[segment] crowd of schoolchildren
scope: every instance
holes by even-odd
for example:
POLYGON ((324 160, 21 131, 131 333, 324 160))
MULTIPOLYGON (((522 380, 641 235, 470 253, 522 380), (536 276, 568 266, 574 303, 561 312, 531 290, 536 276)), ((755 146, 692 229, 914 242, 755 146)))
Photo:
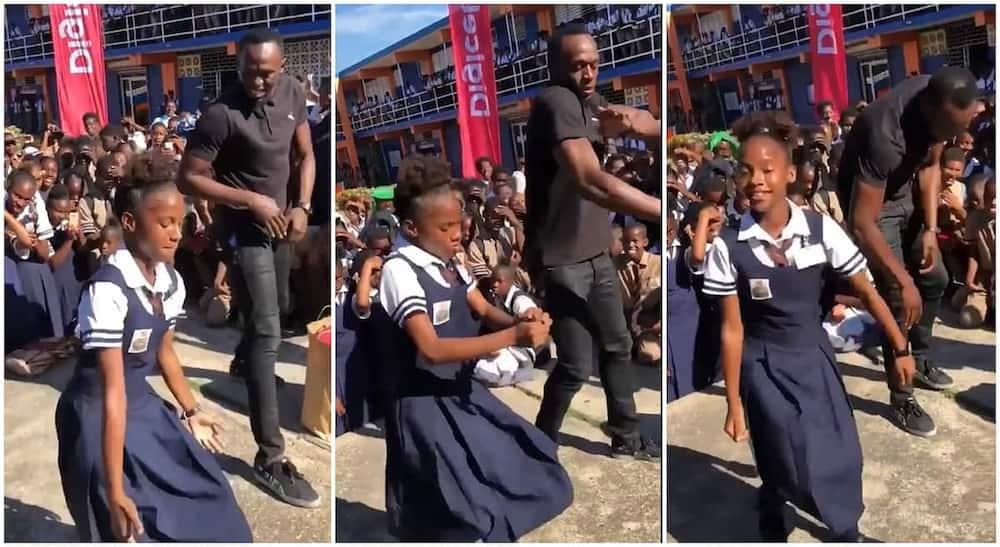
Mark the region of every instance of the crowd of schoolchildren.
MULTIPOLYGON (((677 135, 670 141, 667 178, 669 212, 665 263, 668 306, 668 402, 705 387, 721 378, 719 347, 720 313, 717 300, 704 293, 704 262, 707 251, 725 227, 737 229, 751 202, 743 192, 750 174, 738 160, 740 143, 729 130, 712 133, 677 135)), ((962 328, 991 328, 994 315, 995 271, 995 192, 994 107, 991 100, 981 99, 977 117, 966 131, 947 145, 941 157, 942 183, 939 215, 939 246, 950 278, 949 299, 962 328)), ((800 208, 821 213, 846 230, 845 212, 848 205, 838 202, 837 175, 846 137, 866 104, 862 102, 841 112, 838 123, 832 122, 832 105, 821 102, 817 107, 818 124, 798 127, 793 154, 795 175, 786 196, 800 208)), ((822 323, 836 351, 858 351, 876 360, 881 331, 868 309, 851 294, 837 294, 822 323)))
MULTIPOLYGON (((146 127, 127 117, 101 128, 97 114, 84 115, 85 134, 70 138, 56 124, 50 124, 39 139, 15 126, 6 128, 4 153, 5 193, 5 274, 6 366, 23 374, 37 374, 58 360, 76 353, 80 346, 76 335, 77 309, 83 285, 121 245, 122 235, 113 197, 122 181, 128 161, 138 154, 157 154, 178 163, 201 110, 211 103, 205 100, 197 112, 178 112, 176 102, 170 97, 165 104, 165 113, 146 127)), ((188 197, 183 237, 175 257, 175 267, 186 283, 188 302, 201 308, 206 324, 217 327, 236 321, 239 315, 226 275, 232 256, 229 244, 215 233, 210 203, 188 197)), ((329 255, 322 252, 329 223, 329 215, 315 214, 309 223, 317 225, 296 248, 290 278, 291 291, 300 304, 283 315, 283 332, 293 334, 321 311, 324 294, 329 294, 329 255)), ((323 142, 322 121, 312 130, 318 159, 329 146, 323 142)), ((317 175, 332 180, 329 161, 321 171, 318 161, 317 175)))
MULTIPOLYGON (((378 369, 371 347, 375 339, 366 323, 380 299, 381 270, 389 254, 411 244, 401 233, 400 220, 394 209, 394 185, 371 188, 354 188, 338 192, 336 200, 336 282, 338 318, 344 322, 338 332, 350 332, 350 340, 337 339, 337 383, 338 435, 373 421, 370 400, 378 369)), ((485 156, 476 162, 479 178, 452 179, 451 188, 462 205, 460 239, 455 257, 480 291, 493 305, 514 317, 540 305, 542 288, 535 285, 522 263, 526 215, 525 188, 528 183, 522 168, 511 172, 485 156)), ((661 358, 660 240, 658 228, 621 215, 613 215, 610 251, 617 265, 624 304, 623 311, 634 335, 635 363, 658 366, 661 358)), ((478 359, 473 375, 487 386, 505 386, 532 379, 534 367, 545 367, 559 350, 551 341, 538 348, 511 347, 478 359)), ((604 159, 605 170, 639 187, 652 192, 654 164, 649 152, 637 151, 612 154, 604 159)), ((408 177, 407 169, 415 164, 403 163, 398 178, 408 177)))

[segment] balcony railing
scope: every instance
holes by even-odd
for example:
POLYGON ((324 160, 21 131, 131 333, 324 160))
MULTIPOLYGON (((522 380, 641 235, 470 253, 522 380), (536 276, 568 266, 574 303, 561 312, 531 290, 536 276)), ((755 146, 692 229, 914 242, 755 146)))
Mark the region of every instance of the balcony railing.
MULTIPOLYGON (((103 23, 105 50, 134 47, 227 33, 263 26, 270 27, 285 24, 331 19, 331 6, 327 5, 178 5, 168 6, 146 5, 104 5, 103 23)), ((44 60, 53 57, 52 36, 48 16, 39 31, 33 32, 29 29, 19 29, 17 35, 8 21, 5 29, 5 62, 9 64, 44 60)))
MULTIPOLYGON (((724 40, 716 40, 711 44, 694 47, 686 40, 681 45, 685 69, 689 72, 713 68, 775 53, 808 44, 809 34, 806 12, 804 5, 800 14, 785 18, 772 26, 739 31, 724 40)), ((917 16, 936 12, 949 7, 938 5, 843 5, 844 32, 847 34, 873 28, 886 23, 911 20, 917 16)))
MULTIPOLYGON (((367 108, 353 107, 351 117, 352 128, 356 132, 418 119, 438 113, 453 110, 457 107, 457 93, 454 81, 450 81, 437 86, 367 108)), ((619 67, 642 60, 660 58, 662 37, 661 15, 657 12, 645 19, 605 30, 597 36, 601 70, 619 67)), ((523 56, 509 63, 495 67, 495 74, 497 90, 499 96, 519 93, 545 83, 549 79, 546 50, 540 50, 523 56)))

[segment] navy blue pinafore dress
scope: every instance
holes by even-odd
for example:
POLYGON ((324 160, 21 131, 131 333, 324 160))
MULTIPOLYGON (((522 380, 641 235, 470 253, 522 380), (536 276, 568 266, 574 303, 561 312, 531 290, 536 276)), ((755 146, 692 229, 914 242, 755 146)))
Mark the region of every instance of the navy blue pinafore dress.
MULTIPOLYGON (((61 305, 62 315, 66 333, 72 333, 75 327, 77 316, 77 312, 83 284, 77 279, 74 264, 74 258, 71 254, 60 266, 52 266, 52 272, 58 288, 61 305)), ((65 231, 56 229, 50 244, 56 249, 63 245, 69 236, 65 231)))
MULTIPOLYGON (((573 500, 571 480, 557 458, 557 445, 536 427, 516 414, 481 384, 472 380, 473 363, 423 364, 406 332, 388 319, 382 306, 375 306, 381 313, 379 329, 390 329, 393 347, 382 348, 382 357, 394 360, 395 371, 383 370, 380 380, 394 383, 382 390, 387 395, 386 438, 386 502, 390 533, 405 541, 513 541, 560 514, 573 500)), ((448 319, 433 327, 440 338, 477 336, 480 327, 467 302, 467 288, 460 283, 445 288, 403 255, 397 255, 389 260, 405 260, 414 271, 426 294, 428 310, 449 306, 448 319)))
POLYGON ((684 262, 684 248, 677 248, 676 257, 665 257, 665 272, 667 299, 667 347, 666 356, 669 370, 667 399, 668 403, 686 395, 696 390, 694 377, 695 373, 696 343, 699 326, 700 310, 691 273, 684 262))
MULTIPOLYGON (((754 256, 748 241, 738 241, 736 231, 726 230, 724 237, 737 273, 737 285, 745 336, 741 372, 741 391, 756 464, 763 483, 761 491, 762 511, 774 510, 787 500, 818 518, 838 537, 851 537, 857 534, 859 520, 863 512, 862 489, 862 454, 854 417, 833 350, 820 322, 820 296, 823 292, 828 266, 826 262, 802 269, 794 266, 769 268, 754 256)), ((822 216, 811 211, 805 211, 811 235, 807 244, 821 244, 823 236, 822 216)))
MULTIPOLYGON (((236 502, 231 488, 215 458, 196 441, 179 419, 175 407, 158 396, 145 379, 158 371, 157 351, 170 324, 165 318, 148 312, 115 266, 105 264, 89 282, 111 282, 121 287, 129 303, 122 336, 122 347, 127 403, 123 466, 125 492, 136 504, 145 534, 139 541, 219 542, 251 542, 252 536, 247 521, 236 502), (138 330, 140 338, 149 335, 145 351, 133 353, 129 351, 138 330)), ((85 350, 81 355, 73 376, 58 402, 55 419, 59 445, 58 462, 65 498, 82 543, 115 541, 110 522, 102 447, 103 415, 103 390, 96 350, 85 350)), ((176 273, 171 269, 172 287, 176 286, 176 273)))

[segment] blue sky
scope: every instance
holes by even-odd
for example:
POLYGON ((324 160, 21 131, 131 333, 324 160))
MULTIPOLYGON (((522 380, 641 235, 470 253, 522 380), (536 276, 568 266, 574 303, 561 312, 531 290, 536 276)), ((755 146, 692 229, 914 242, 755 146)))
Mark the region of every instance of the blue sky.
POLYGON ((350 5, 342 4, 335 7, 335 73, 340 71, 422 28, 447 16, 447 4, 410 5, 400 4, 350 5))

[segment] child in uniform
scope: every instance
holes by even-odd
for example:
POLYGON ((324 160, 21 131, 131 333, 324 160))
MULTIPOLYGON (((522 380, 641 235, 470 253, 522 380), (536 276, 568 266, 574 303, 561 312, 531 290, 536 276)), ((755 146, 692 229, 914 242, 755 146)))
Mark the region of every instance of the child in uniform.
POLYGON ((175 186, 172 162, 160 166, 146 153, 129 165, 130 186, 119 188, 116 198, 126 242, 90 279, 81 298, 78 328, 84 351, 56 409, 59 466, 65 498, 82 542, 138 541, 251 542, 250 528, 236 501, 228 481, 211 452, 219 452, 218 423, 202 411, 190 389, 173 346, 175 318, 183 311, 185 292, 182 279, 170 265, 180 240, 185 201, 175 186), (146 381, 146 376, 159 371, 180 408, 161 399, 146 381))
POLYGON ((50 242, 54 251, 48 261, 59 290, 63 320, 66 334, 73 332, 76 320, 76 313, 82 287, 81 282, 76 278, 73 262, 76 250, 82 241, 82 236, 78 225, 74 226, 69 220, 74 211, 67 188, 63 185, 56 185, 49 191, 47 199, 47 209, 50 222, 54 227, 54 234, 50 242))
POLYGON ((455 268, 454 257, 461 240, 461 207, 449 186, 450 176, 448 165, 434 158, 414 155, 403 160, 393 202, 407 243, 390 256, 383 266, 379 304, 375 308, 383 368, 378 374, 388 396, 386 423, 386 504, 391 533, 406 541, 513 541, 561 513, 572 501, 572 485, 557 458, 555 443, 533 425, 519 416, 472 378, 474 360, 509 346, 536 347, 548 340, 551 319, 536 308, 515 319, 489 304, 466 269, 455 268), (473 314, 502 330, 479 337, 480 326, 473 314))
POLYGON ((741 163, 751 171, 744 193, 751 199, 751 211, 743 217, 739 230, 728 230, 715 240, 705 261, 705 292, 719 297, 722 314, 722 362, 728 407, 724 430, 736 443, 751 435, 753 454, 763 483, 760 490, 760 530, 764 540, 785 541, 789 532, 783 517, 786 500, 820 519, 839 541, 860 542, 858 523, 862 513, 862 455, 854 417, 829 340, 821 326, 821 297, 828 269, 846 279, 888 335, 896 352, 896 374, 912 377, 915 366, 906 341, 889 310, 867 278, 865 258, 833 219, 794 206, 787 198, 787 189, 795 174, 790 151, 795 125, 784 113, 752 113, 738 121, 733 129, 741 141, 741 163))

